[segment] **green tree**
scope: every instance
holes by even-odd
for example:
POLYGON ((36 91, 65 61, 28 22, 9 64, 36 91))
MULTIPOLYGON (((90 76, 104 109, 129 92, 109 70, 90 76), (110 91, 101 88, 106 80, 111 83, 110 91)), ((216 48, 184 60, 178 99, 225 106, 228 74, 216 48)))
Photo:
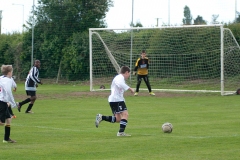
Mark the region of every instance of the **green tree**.
POLYGON ((133 27, 142 27, 144 26, 140 23, 142 22, 136 22, 136 24, 133 24, 133 27))
POLYGON ((192 23, 192 17, 190 9, 188 6, 185 6, 184 9, 184 17, 186 18, 183 18, 183 24, 186 25, 191 25, 192 23))
POLYGON ((194 25, 201 25, 206 24, 206 21, 202 18, 203 17, 198 15, 196 19, 194 21, 194 25))
POLYGON ((238 15, 238 17, 236 19, 236 23, 240 23, 240 15, 238 15))
POLYGON ((21 53, 22 53, 22 34, 15 32, 11 34, 4 34, 0 35, 0 64, 12 64, 14 68, 14 75, 16 75, 17 79, 20 79, 20 74, 22 73, 21 66, 21 62, 19 58, 21 53))
POLYGON ((234 36, 238 43, 239 45, 240 43, 240 23, 228 23, 230 24, 226 24, 225 23, 224 28, 229 28, 232 32, 234 36))
POLYGON ((212 22, 210 23, 215 24, 219 24, 219 22, 217 20, 219 16, 220 15, 212 15, 212 22))
MULTIPOLYGON (((45 72, 41 75, 47 76, 56 71, 55 77, 57 75, 61 75, 69 78, 68 74, 69 72, 73 73, 77 75, 79 72, 79 70, 72 67, 72 62, 77 60, 70 59, 70 57, 75 58, 81 54, 77 45, 82 46, 82 43, 76 44, 76 35, 80 36, 90 28, 97 28, 106 26, 104 19, 106 15, 106 13, 112 5, 112 0, 101 0, 97 1, 93 0, 77 0, 73 1, 59 0, 38 0, 38 6, 35 12, 36 19, 36 23, 34 29, 34 59, 41 59, 42 63, 42 72, 45 72), (71 53, 78 54, 78 55, 72 57, 71 53)), ((28 33, 25 37, 26 44, 25 49, 29 51, 31 32, 31 27, 28 33)), ((74 67, 78 68, 80 67, 75 65, 81 65, 83 60, 87 60, 84 58, 79 58, 75 64, 74 62, 74 67)), ((26 56, 22 56, 26 59, 30 57, 30 52, 25 52, 26 56)), ((87 39, 83 42, 88 42, 88 37, 83 37, 87 39)), ((88 44, 84 43, 86 49, 88 48, 88 44)), ((84 54, 85 57, 88 57, 88 54, 84 54)))

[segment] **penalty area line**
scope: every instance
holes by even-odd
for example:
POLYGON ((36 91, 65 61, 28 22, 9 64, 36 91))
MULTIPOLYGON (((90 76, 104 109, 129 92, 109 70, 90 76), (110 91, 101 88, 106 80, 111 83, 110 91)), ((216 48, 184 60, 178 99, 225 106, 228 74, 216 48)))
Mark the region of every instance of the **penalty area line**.
POLYGON ((185 138, 192 139, 203 139, 218 138, 224 138, 239 137, 240 135, 238 134, 233 134, 235 135, 221 136, 172 136, 172 135, 168 137, 177 138, 178 138, 187 139, 185 138))
POLYGON ((46 129, 55 130, 68 131, 77 132, 81 132, 84 130, 78 130, 63 128, 56 128, 52 127, 40 126, 31 126, 27 125, 29 126, 16 124, 10 124, 13 126, 22 127, 35 128, 46 129))

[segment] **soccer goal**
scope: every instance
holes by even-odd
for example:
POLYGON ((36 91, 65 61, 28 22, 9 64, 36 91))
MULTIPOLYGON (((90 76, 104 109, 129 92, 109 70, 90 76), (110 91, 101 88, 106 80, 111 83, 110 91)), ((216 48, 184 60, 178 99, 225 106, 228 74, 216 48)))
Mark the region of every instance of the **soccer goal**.
MULTIPOLYGON (((149 79, 153 90, 157 91, 173 91, 196 92, 218 92, 222 95, 234 93, 240 86, 240 47, 230 30, 220 25, 190 25, 186 26, 181 26, 150 28, 128 28, 122 29, 92 28, 89 29, 90 69, 90 90, 95 91, 103 89, 99 86, 105 85, 105 89, 110 89, 111 82, 115 75, 119 73, 120 67, 124 65, 128 66, 133 70, 137 59, 140 55, 141 50, 145 49, 150 62, 149 75, 149 79)), ((136 76, 131 76, 126 82, 134 89, 136 85, 136 76)), ((147 90, 143 80, 139 90, 147 90)))

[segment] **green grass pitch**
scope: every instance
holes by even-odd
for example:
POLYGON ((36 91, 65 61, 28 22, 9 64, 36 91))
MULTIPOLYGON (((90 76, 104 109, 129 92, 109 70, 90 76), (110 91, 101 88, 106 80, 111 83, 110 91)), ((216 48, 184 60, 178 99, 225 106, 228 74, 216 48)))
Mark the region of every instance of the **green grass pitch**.
MULTIPOLYGON (((96 114, 99 113, 106 115, 112 115, 107 100, 110 91, 89 92, 89 87, 78 84, 75 85, 71 84, 60 85, 52 84, 44 84, 38 88, 37 94, 38 98, 33 108, 34 114, 25 114, 24 112, 28 105, 23 106, 20 114, 16 109, 12 109, 18 118, 12 120, 11 131, 11 138, 18 141, 16 144, 6 144, 0 143, 0 153, 1 159, 12 159, 25 160, 42 159, 47 160, 58 159, 111 160, 155 160, 157 159, 166 160, 232 160, 239 159, 240 155, 239 149, 240 135, 240 118, 239 114, 240 110, 239 96, 222 96, 218 93, 211 94, 181 93, 167 93, 157 92, 155 97, 150 96, 144 91, 140 92, 138 97, 135 97, 128 92, 124 94, 129 112, 129 118, 126 133, 133 135, 130 137, 116 137, 119 127, 118 123, 113 124, 105 122, 101 122, 99 128, 96 128, 94 123, 96 114), (164 122, 169 122, 173 124, 173 132, 169 134, 162 132, 161 127, 164 122)), ((18 90, 14 95, 17 102, 26 98, 23 84, 18 84, 18 90)), ((3 139, 4 127, 1 126, 0 135, 3 139)))

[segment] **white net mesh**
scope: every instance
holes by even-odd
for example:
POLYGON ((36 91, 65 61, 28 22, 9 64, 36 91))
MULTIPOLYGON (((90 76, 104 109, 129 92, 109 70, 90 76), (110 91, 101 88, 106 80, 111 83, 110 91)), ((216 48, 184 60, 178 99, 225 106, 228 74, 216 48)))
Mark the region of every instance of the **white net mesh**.
MULTIPOLYGON (((92 67, 91 74, 92 78, 91 85, 92 90, 97 90, 101 85, 105 85, 108 90, 112 79, 118 72, 119 68, 124 65, 130 66, 133 71, 136 60, 140 57, 141 50, 146 50, 147 56, 150 60, 149 79, 153 90, 184 91, 213 92, 220 92, 221 90, 221 33, 221 25, 215 26, 205 26, 183 27, 151 28, 134 28, 131 30, 127 29, 125 30, 117 29, 113 30, 103 29, 90 30, 91 34, 91 41, 90 54, 92 54, 92 67)), ((239 47, 230 31, 224 29, 224 37, 223 41, 224 53, 224 85, 226 89, 232 91, 236 89, 238 81, 240 56, 239 47)), ((132 75, 127 82, 134 88, 136 84, 136 77, 132 75)), ((144 90, 147 88, 143 81, 139 90, 144 90)))
POLYGON ((224 76, 223 81, 224 89, 223 87, 224 93, 222 94, 226 94, 234 92, 239 88, 240 88, 240 49, 239 45, 236 40, 232 33, 230 29, 225 28, 224 31, 224 53, 223 60, 224 64, 223 66, 224 76))

